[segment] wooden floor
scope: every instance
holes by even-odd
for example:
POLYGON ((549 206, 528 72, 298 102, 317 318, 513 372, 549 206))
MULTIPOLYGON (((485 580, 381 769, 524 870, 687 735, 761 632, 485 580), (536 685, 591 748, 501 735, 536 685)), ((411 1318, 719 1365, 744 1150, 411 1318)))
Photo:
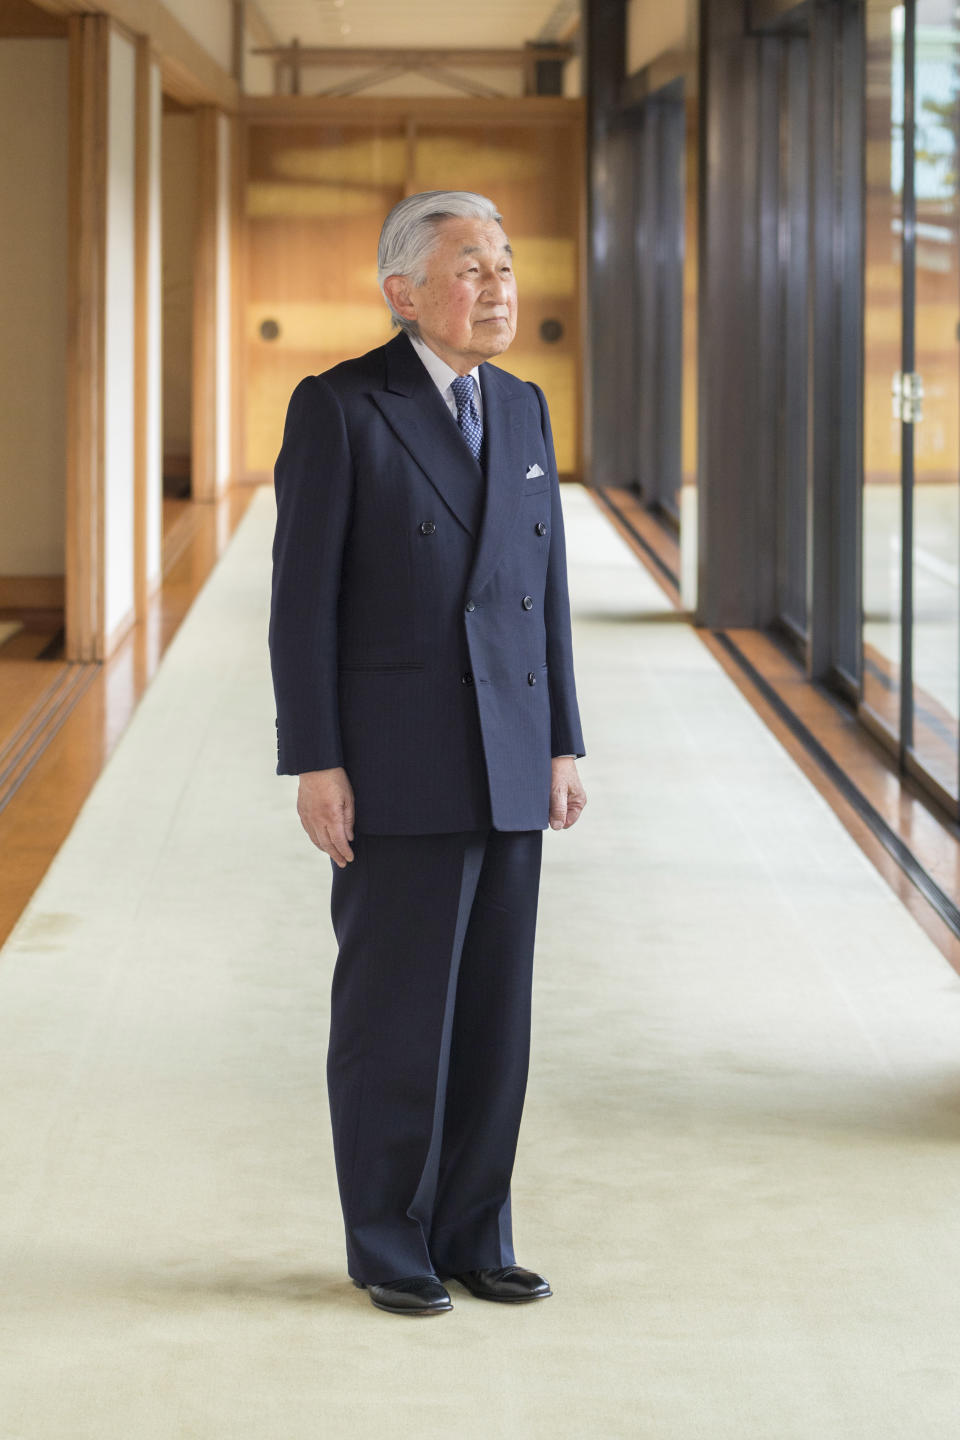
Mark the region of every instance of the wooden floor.
MULTIPOLYGON (((235 487, 214 506, 179 500, 164 500, 164 580, 152 600, 146 620, 135 627, 112 658, 104 665, 69 663, 61 659, 37 659, 39 630, 32 626, 16 632, 0 650, 0 853, 3 857, 3 883, 0 889, 0 943, 5 940, 71 827, 187 611, 246 510, 253 487, 235 487)), ((46 629, 45 645, 57 627, 51 623, 46 629)))
MULTIPOLYGON (((42 658, 56 658, 58 652, 62 653, 63 635, 63 610, 32 611, 24 624, 25 617, 19 617, 12 623, 5 618, 0 621, 0 661, 13 660, 32 660, 42 658)), ((7 702, 0 697, 0 710, 7 702)))

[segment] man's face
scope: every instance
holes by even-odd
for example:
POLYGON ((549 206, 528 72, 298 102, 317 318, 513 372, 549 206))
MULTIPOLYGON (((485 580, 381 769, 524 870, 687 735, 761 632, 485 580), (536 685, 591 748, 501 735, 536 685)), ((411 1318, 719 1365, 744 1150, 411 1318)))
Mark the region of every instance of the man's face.
POLYGON ((505 351, 516 335, 517 293, 509 243, 499 222, 469 218, 447 217, 437 225, 437 241, 425 264, 425 282, 415 287, 404 277, 392 277, 387 281, 393 306, 406 319, 416 320, 423 340, 462 375, 481 362, 505 351))

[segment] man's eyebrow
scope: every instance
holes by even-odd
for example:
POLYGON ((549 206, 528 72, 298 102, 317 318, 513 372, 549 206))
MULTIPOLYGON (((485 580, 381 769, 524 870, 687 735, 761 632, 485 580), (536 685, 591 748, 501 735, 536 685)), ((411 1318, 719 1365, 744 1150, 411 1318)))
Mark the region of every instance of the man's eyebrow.
MULTIPOLYGON (((471 245, 466 245, 462 247, 460 254, 464 256, 480 253, 484 247, 471 245)), ((502 253, 512 256, 513 254, 512 246, 507 241, 502 249, 502 253)))

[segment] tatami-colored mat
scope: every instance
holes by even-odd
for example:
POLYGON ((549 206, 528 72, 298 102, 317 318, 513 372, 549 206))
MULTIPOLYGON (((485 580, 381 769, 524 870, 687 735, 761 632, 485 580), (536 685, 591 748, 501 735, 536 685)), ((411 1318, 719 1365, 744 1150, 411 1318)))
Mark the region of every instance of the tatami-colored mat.
POLYGON ((295 781, 277 778, 265 625, 273 497, 263 490, 196 604, 65 845, 0 959, 0 1440, 398 1440, 455 1435, 466 1440, 924 1440, 955 1435, 960 1402, 956 1339, 960 1258, 960 981, 871 868, 842 827, 581 491, 565 491, 590 805, 574 831, 547 835, 538 945, 535 1052, 514 1194, 520 1260, 549 1274, 556 1298, 516 1310, 457 1295, 455 1313, 423 1323, 381 1315, 346 1281, 323 1082, 328 983, 334 954, 328 914, 329 864, 306 842, 295 815, 295 781))

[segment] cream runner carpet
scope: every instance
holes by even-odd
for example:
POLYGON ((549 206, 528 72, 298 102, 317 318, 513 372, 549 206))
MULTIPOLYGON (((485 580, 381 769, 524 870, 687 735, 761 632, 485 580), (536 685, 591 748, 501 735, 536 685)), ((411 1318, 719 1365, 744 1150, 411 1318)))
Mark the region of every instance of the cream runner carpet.
POLYGON ((455 1294, 455 1313, 425 1322, 382 1316, 346 1281, 323 1080, 328 984, 334 953, 328 913, 329 866, 299 831, 293 780, 277 778, 265 628, 273 497, 264 489, 184 624, 90 799, 0 961, 0 1440, 396 1440, 454 1435, 470 1440, 920 1440, 955 1436, 960 1412, 960 982, 582 491, 565 491, 590 805, 574 831, 547 835, 538 943, 535 1051, 514 1194, 520 1260, 551 1277, 555 1299, 515 1310, 455 1294))

